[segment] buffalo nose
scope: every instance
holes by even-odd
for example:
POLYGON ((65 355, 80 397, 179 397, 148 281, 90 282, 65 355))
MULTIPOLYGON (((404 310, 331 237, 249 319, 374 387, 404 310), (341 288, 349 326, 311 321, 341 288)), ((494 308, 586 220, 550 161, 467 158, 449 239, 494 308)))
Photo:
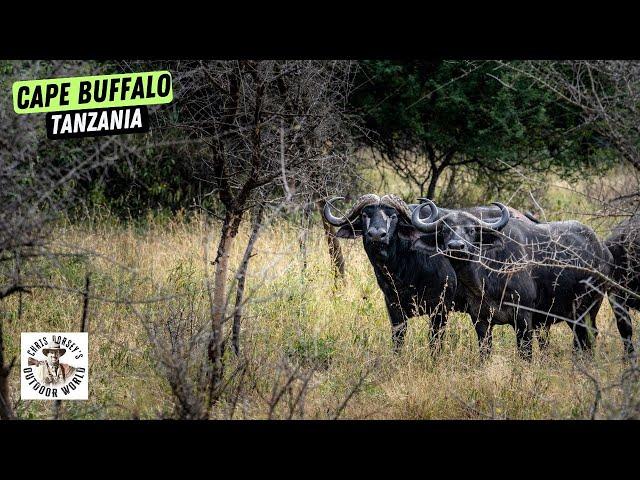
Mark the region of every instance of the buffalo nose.
POLYGON ((379 241, 385 238, 387 234, 387 233, 384 229, 380 228, 370 228, 367 232, 368 237, 372 240, 375 241, 379 241))
POLYGON ((462 250, 466 247, 465 246, 464 242, 461 240, 452 240, 447 243, 447 248, 450 250, 462 250))

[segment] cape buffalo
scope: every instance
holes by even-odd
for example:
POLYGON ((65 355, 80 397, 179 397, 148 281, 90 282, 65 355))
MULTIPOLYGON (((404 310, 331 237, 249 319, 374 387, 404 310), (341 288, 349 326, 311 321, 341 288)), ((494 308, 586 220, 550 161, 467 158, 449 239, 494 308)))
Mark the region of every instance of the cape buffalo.
MULTIPOLYGON (((360 197, 343 217, 335 217, 331 212, 330 203, 340 198, 333 198, 325 205, 324 216, 328 223, 338 228, 336 236, 342 238, 355 238, 362 235, 364 248, 373 267, 377 282, 383 293, 392 327, 392 335, 395 351, 399 350, 403 342, 409 318, 426 314, 431 315, 431 341, 435 351, 439 349, 447 318, 447 314, 459 300, 456 294, 457 282, 455 272, 447 258, 443 256, 431 256, 410 248, 421 233, 412 225, 411 217, 416 205, 408 205, 396 195, 386 195, 381 198, 372 193, 360 197)), ((496 216, 501 213, 497 207, 475 207, 467 210, 477 215, 496 216)), ((512 216, 525 218, 522 213, 512 209, 512 216)))
POLYGON ((486 357, 491 351, 492 327, 496 324, 511 324, 515 329, 519 354, 526 359, 531 359, 533 328, 539 328, 546 332, 552 323, 567 321, 574 331, 574 349, 590 349, 596 332, 594 320, 603 298, 603 286, 609 270, 610 254, 590 228, 576 221, 537 223, 510 216, 508 207, 496 202, 502 213, 498 220, 488 222, 466 211, 441 209, 430 200, 412 213, 412 224, 424 234, 414 242, 413 248, 431 254, 445 254, 456 272, 458 296, 466 302, 465 308, 474 320, 482 355, 486 357), (428 218, 424 218, 421 211, 427 207, 431 210, 428 218))
POLYGON ((640 310, 640 256, 640 217, 633 217, 616 226, 610 236, 605 240, 605 244, 613 256, 613 267, 610 275, 616 284, 609 291, 609 301, 613 309, 619 331, 625 346, 625 354, 630 357, 635 354, 632 339, 632 326, 629 308, 640 310))

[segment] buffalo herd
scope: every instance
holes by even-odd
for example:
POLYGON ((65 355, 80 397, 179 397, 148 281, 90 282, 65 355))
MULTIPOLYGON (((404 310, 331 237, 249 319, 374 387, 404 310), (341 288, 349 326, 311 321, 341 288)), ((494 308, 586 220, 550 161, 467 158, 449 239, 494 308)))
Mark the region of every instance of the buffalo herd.
POLYGON ((362 195, 341 217, 332 213, 333 203, 341 197, 329 200, 324 207, 324 220, 337 228, 336 237, 353 239, 362 236, 364 248, 383 294, 391 323, 394 349, 398 352, 402 346, 409 318, 428 314, 431 319, 430 343, 435 353, 440 349, 448 313, 453 310, 469 313, 477 334, 482 359, 491 353, 493 325, 510 324, 515 330, 518 354, 526 360, 532 359, 532 343, 535 334, 541 350, 547 349, 550 325, 559 322, 567 322, 573 333, 574 351, 591 352, 598 331, 594 320, 606 294, 612 306, 627 358, 634 357, 630 308, 640 309, 640 234, 640 223, 632 218, 617 226, 610 237, 602 242, 590 227, 576 221, 541 222, 533 216, 496 202, 490 206, 450 209, 439 207, 431 200, 421 198, 417 204, 407 204, 396 195, 362 195))

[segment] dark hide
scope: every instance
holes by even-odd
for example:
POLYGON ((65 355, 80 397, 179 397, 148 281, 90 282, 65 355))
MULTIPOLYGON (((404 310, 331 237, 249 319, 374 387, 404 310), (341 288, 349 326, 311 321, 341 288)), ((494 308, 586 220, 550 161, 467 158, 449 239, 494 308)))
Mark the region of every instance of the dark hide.
POLYGON ((632 341, 632 325, 630 313, 630 309, 640 310, 640 299, 629 292, 640 294, 640 217, 634 217, 621 223, 615 227, 611 235, 606 239, 605 243, 612 255, 613 265, 611 277, 620 287, 615 285, 609 289, 609 301, 614 312, 618 329, 625 345, 625 354, 629 357, 635 356, 634 347, 632 341))
MULTIPOLYGON (((413 244, 425 235, 414 228, 410 221, 393 207, 382 204, 365 206, 357 217, 341 226, 335 236, 342 238, 355 238, 362 235, 364 248, 373 267, 377 282, 383 293, 392 326, 392 335, 395 349, 399 350, 403 343, 408 319, 417 316, 426 314, 431 316, 431 337, 434 350, 439 349, 442 335, 446 326, 447 313, 454 308, 466 312, 466 297, 456 294, 457 282, 455 272, 448 258, 437 254, 434 235, 433 248, 419 251, 412 248, 413 244), (373 230, 376 237, 367 235, 368 230, 373 230)), ((494 219, 500 215, 500 209, 494 206, 464 209, 469 212, 488 219, 494 219)), ((520 212, 513 210, 511 214, 523 218, 528 222, 520 212)), ((412 211, 417 205, 408 205, 412 211)))
POLYGON ((443 332, 446 325, 447 313, 453 306, 456 283, 455 274, 447 258, 440 256, 432 257, 428 254, 410 249, 417 236, 417 232, 408 219, 399 214, 393 207, 378 204, 368 206, 362 209, 362 214, 350 224, 346 224, 339 229, 336 235, 341 238, 354 238, 362 235, 364 248, 373 267, 377 282, 383 293, 392 327, 392 336, 396 352, 402 347, 409 318, 425 314, 431 316, 431 337, 434 350, 439 349, 443 332), (374 237, 367 234, 373 231, 374 237))
POLYGON ((438 226, 437 235, 427 234, 414 243, 414 248, 427 251, 435 246, 434 235, 438 238, 441 253, 450 259, 458 280, 458 296, 466 302, 465 308, 474 321, 483 356, 491 352, 491 331, 494 324, 509 324, 515 328, 519 352, 523 358, 531 359, 533 329, 541 329, 546 334, 553 323, 566 320, 574 332, 574 347, 581 349, 591 349, 595 331, 595 317, 600 307, 605 281, 597 274, 608 275, 610 255, 591 229, 575 221, 538 224, 525 217, 511 215, 509 222, 500 232, 480 227, 474 219, 460 211, 447 210, 448 215, 438 226))

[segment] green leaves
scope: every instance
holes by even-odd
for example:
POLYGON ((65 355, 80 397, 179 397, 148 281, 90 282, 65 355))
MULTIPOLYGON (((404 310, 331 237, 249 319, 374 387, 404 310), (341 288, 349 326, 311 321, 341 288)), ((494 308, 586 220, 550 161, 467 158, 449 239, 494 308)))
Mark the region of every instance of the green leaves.
POLYGON ((352 99, 353 107, 364 115, 365 125, 373 133, 364 141, 379 148, 391 158, 403 151, 412 151, 427 157, 430 149, 438 155, 454 151, 452 164, 463 162, 479 173, 492 177, 509 166, 556 168, 566 171, 572 171, 584 163, 599 149, 595 135, 583 125, 580 116, 573 106, 562 103, 552 94, 516 71, 492 61, 401 61, 378 60, 362 62, 360 75, 352 99))

